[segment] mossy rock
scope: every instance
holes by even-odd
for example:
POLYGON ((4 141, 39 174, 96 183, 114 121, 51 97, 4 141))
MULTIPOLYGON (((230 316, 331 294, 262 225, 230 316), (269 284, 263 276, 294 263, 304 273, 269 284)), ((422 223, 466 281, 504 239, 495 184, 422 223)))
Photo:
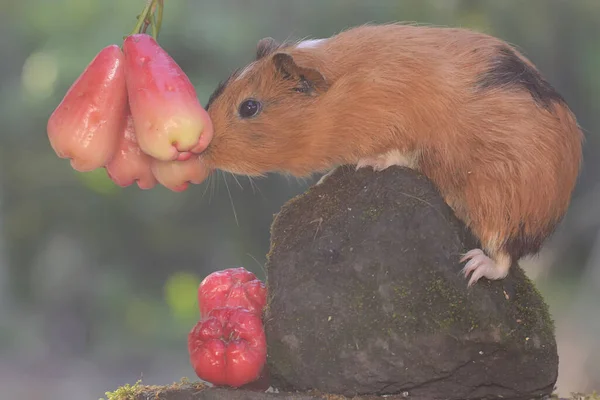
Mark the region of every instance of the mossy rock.
POLYGON ((266 266, 269 297, 265 318, 268 347, 268 362, 273 385, 283 390, 316 390, 350 396, 370 394, 401 394, 410 398, 451 399, 476 399, 485 398, 522 399, 542 398, 551 394, 557 378, 558 360, 553 323, 543 299, 518 265, 514 264, 506 280, 491 282, 483 278, 471 289, 461 274, 460 254, 479 245, 444 201, 434 186, 424 176, 406 168, 392 167, 380 172, 364 169, 340 168, 322 183, 288 202, 276 217, 272 227, 271 248, 266 266))
MULTIPOLYGON (((276 393, 270 392, 266 393, 255 391, 226 388, 217 388, 208 386, 200 382, 191 382, 185 377, 179 382, 164 386, 150 385, 143 385, 140 380, 133 385, 125 385, 112 392, 106 392, 106 400, 383 400, 396 400, 405 399, 405 396, 363 396, 350 398, 337 395, 333 395, 312 391, 304 393, 288 393, 284 392, 276 393)), ((574 393, 569 399, 552 396, 549 400, 600 400, 600 396, 595 393, 589 395, 574 393)), ((411 400, 429 400, 431 399, 410 397, 411 400)))

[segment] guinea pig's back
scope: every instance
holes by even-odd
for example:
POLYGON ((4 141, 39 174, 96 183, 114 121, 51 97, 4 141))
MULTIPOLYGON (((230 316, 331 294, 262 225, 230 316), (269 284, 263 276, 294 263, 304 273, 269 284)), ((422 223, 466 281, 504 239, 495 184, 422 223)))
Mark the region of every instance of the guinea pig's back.
POLYGON ((581 164, 583 136, 574 116, 565 101, 529 60, 502 40, 469 30, 393 24, 382 26, 364 26, 343 32, 326 44, 329 56, 338 62, 355 63, 357 73, 382 82, 378 90, 387 91, 390 98, 396 93, 398 113, 409 117, 401 123, 412 123, 415 138, 420 138, 423 154, 421 167, 449 197, 457 195, 457 203, 463 203, 475 225, 487 231, 479 233, 485 237, 510 237, 516 234, 540 242, 546 233, 552 231, 567 209, 581 164), (355 46, 357 51, 347 52, 348 46, 355 46), (404 104, 411 104, 410 110, 402 109, 404 104))

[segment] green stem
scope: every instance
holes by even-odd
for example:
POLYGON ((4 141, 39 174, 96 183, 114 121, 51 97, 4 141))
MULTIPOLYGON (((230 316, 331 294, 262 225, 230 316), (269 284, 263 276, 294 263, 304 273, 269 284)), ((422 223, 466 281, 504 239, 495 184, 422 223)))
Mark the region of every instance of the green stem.
POLYGON ((156 31, 155 38, 158 42, 158 36, 161 28, 163 16, 164 2, 164 0, 157 0, 158 8, 157 13, 153 15, 155 17, 153 26, 154 26, 156 31))
POLYGON ((136 25, 133 30, 128 36, 141 33, 146 33, 149 26, 151 26, 153 38, 158 41, 158 37, 162 23, 164 4, 164 0, 147 0, 146 5, 142 12, 138 16, 136 25))
POLYGON ((148 0, 146 5, 141 14, 139 15, 138 20, 133 30, 129 35, 129 36, 140 33, 145 21, 146 21, 149 12, 156 0, 148 0))
POLYGON ((158 36, 158 32, 156 24, 156 16, 154 13, 152 16, 152 35, 155 40, 156 40, 158 36))

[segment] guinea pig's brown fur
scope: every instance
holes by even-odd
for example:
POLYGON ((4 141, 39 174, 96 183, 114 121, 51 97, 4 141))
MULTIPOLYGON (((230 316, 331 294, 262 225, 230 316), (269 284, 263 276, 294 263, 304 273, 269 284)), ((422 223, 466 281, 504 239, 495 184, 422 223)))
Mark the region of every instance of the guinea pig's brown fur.
POLYGON ((469 286, 480 278, 499 279, 505 277, 513 261, 538 252, 567 210, 581 164, 583 135, 565 101, 526 58, 502 40, 465 29, 389 24, 358 26, 323 40, 280 44, 271 39, 263 39, 258 43, 256 60, 234 73, 218 87, 206 105, 214 126, 214 138, 202 158, 209 167, 254 176, 274 171, 302 177, 349 164, 381 170, 392 165, 404 165, 420 171, 436 184, 446 201, 481 241, 483 251, 471 250, 461 261, 471 259, 463 271, 472 274, 469 286), (256 115, 243 117, 239 110, 246 99, 254 99, 259 106, 256 115))

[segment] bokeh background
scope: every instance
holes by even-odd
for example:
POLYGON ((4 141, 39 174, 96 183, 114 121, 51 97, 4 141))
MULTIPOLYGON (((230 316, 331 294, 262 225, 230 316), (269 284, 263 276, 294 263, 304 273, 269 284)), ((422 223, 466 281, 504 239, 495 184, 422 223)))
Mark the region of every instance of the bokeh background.
MULTIPOLYGON (((251 183, 247 178, 218 175, 209 183, 195 186, 183 193, 174 193, 160 187, 145 192, 134 186, 122 190, 108 180, 104 170, 79 174, 51 151, 45 130, 47 119, 70 85, 102 47, 119 41, 132 29, 144 0, 0 0, 0 398, 5 399, 99 399, 107 391, 142 378, 146 384, 169 384, 184 376, 195 378, 188 361, 185 338, 198 317, 195 291, 202 278, 213 271, 241 265, 265 279, 263 265, 269 244, 269 225, 281 205, 315 181, 299 181, 274 175, 251 183)), ((600 118, 600 0, 461 1, 457 0, 167 0, 160 42, 189 75, 204 105, 218 81, 253 58, 257 40, 268 35, 278 39, 330 36, 347 27, 367 22, 403 21, 467 27, 494 34, 514 44, 530 57, 570 103, 587 135, 584 167, 568 216, 540 256, 523 263, 549 303, 556 322, 561 363, 558 389, 561 394, 600 389, 600 161, 598 157, 600 118)))

